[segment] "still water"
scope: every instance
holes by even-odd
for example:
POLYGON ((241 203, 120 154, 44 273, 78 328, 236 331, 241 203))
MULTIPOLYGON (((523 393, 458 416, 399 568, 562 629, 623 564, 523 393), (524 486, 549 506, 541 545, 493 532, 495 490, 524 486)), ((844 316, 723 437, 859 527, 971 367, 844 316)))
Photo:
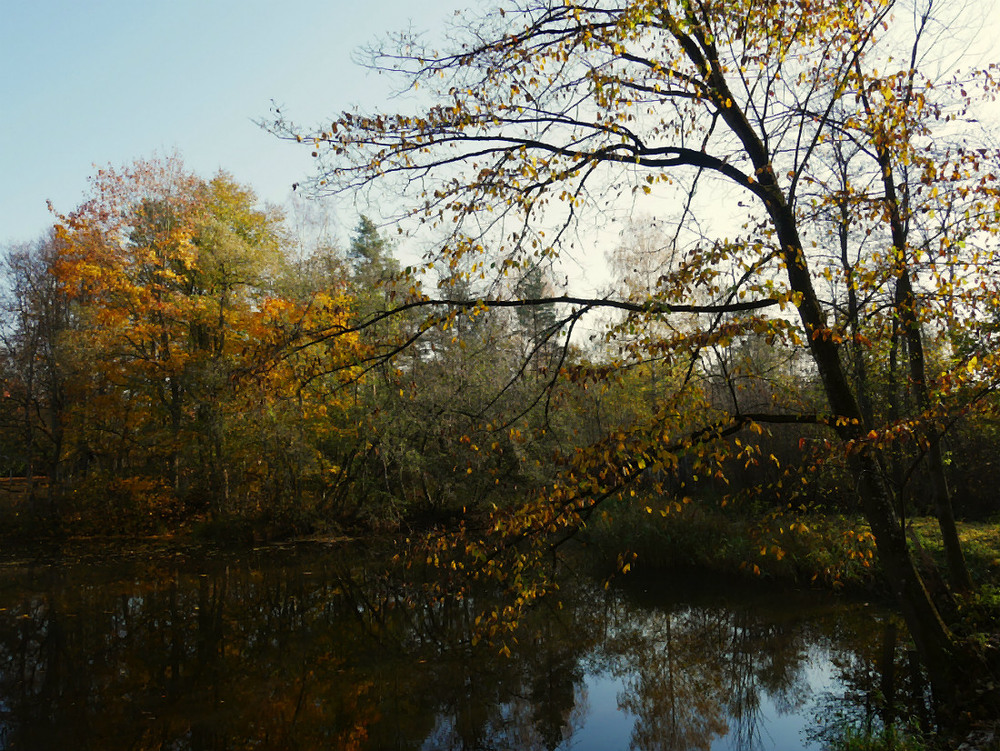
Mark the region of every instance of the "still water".
POLYGON ((236 553, 201 549, 73 551, 48 556, 0 559, 0 749, 169 749, 173 751, 237 749, 412 749, 735 750, 824 748, 824 740, 843 720, 879 720, 876 696, 897 693, 906 680, 892 618, 880 608, 814 593, 775 593, 678 577, 658 581, 628 578, 610 585, 582 576, 566 578, 558 601, 544 602, 508 639, 488 644, 474 639, 476 616, 491 605, 486 596, 455 601, 421 601, 417 589, 371 574, 367 552, 341 546, 301 545, 236 553))

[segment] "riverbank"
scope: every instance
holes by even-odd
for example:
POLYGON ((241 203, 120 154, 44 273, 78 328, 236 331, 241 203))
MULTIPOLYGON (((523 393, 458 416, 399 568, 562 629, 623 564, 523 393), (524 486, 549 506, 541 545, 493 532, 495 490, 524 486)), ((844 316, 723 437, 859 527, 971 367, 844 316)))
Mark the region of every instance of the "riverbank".
MULTIPOLYGON (((660 508, 636 505, 613 508, 591 523, 582 536, 606 565, 614 565, 623 550, 629 551, 632 569, 662 571, 689 568, 789 583, 794 585, 877 591, 882 589, 874 539, 866 522, 858 515, 770 511, 753 515, 695 503, 660 508)), ((964 521, 957 523, 969 567, 976 582, 982 586, 1000 586, 1000 525, 995 521, 964 521)), ((944 566, 943 542, 934 517, 917 517, 907 520, 908 537, 919 564, 944 566)))
MULTIPOLYGON (((628 559, 631 570, 660 571, 685 569, 813 587, 877 592, 882 588, 873 536, 862 516, 774 509, 753 512, 707 504, 661 500, 612 506, 595 516, 578 536, 596 565, 613 569, 628 559)), ((375 526, 362 521, 350 526, 317 518, 286 518, 235 516, 220 518, 204 513, 158 514, 142 509, 107 508, 108 513, 83 517, 70 499, 58 524, 45 517, 45 501, 29 504, 29 489, 39 498, 45 495, 43 477, 29 484, 24 478, 0 479, 0 542, 26 544, 67 540, 201 540, 238 546, 293 540, 344 540, 388 535, 403 530, 413 534, 428 526, 445 527, 455 519, 400 519, 375 526)), ((962 544, 971 573, 979 586, 1000 586, 1000 525, 995 520, 958 522, 962 544)), ((944 550, 935 518, 915 517, 907 520, 908 537, 918 563, 944 565, 944 550)))

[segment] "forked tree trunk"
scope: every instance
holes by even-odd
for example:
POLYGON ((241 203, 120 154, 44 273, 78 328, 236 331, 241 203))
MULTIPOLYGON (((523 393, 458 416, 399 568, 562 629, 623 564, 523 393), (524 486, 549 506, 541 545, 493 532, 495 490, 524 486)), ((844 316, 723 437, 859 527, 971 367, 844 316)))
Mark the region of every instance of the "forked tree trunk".
MULTIPOLYGON (((799 233, 795 214, 776 178, 769 151, 743 112, 737 107, 723 107, 719 114, 739 140, 754 169, 754 179, 746 185, 764 204, 779 244, 790 290, 797 296, 796 307, 835 422, 834 428, 846 450, 855 477, 863 511, 875 537, 879 558, 912 635, 921 653, 938 695, 946 701, 953 696, 956 641, 942 620, 911 557, 879 465, 877 450, 867 438, 871 428, 860 406, 858 395, 851 384, 842 358, 844 345, 838 341, 829 327, 814 286, 799 233)), ((722 103, 735 101, 718 60, 714 44, 697 25, 690 28, 691 37, 675 24, 670 28, 692 61, 702 70, 713 93, 722 103)))

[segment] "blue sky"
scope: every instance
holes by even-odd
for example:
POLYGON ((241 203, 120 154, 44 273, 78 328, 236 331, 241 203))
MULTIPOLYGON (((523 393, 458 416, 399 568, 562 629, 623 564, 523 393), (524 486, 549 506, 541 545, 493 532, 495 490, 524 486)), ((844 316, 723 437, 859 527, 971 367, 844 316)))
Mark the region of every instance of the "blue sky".
MULTIPOLYGON (((45 202, 50 199, 58 211, 69 212, 81 201, 94 168, 179 151, 188 167, 207 178, 223 167, 269 202, 284 202, 292 183, 310 174, 311 162, 307 149, 277 140, 252 123, 267 116, 272 100, 299 123, 315 124, 355 105, 375 109, 390 93, 389 82, 352 62, 358 47, 409 26, 434 34, 465 3, 461 0, 324 0, 310 5, 269 0, 0 0, 0 246, 38 238, 53 221, 45 202)), ((341 218, 350 227, 354 216, 341 218)))
MULTIPOLYGON (((206 178, 224 168, 268 202, 284 203, 290 195, 290 186, 313 173, 308 147, 279 141, 252 122, 267 117, 272 99, 294 120, 309 125, 326 122, 350 107, 396 110, 400 102, 387 102, 392 83, 354 63, 359 47, 410 26, 439 37, 457 9, 477 6, 476 0, 320 0, 312 5, 267 0, 0 0, 0 248, 39 237, 54 221, 45 204, 50 199, 58 212, 71 212, 85 196, 88 176, 98 167, 127 164, 135 159, 179 152, 189 168, 206 178)), ((950 6, 953 17, 946 27, 955 37, 952 52, 939 58, 942 64, 984 65, 997 59, 998 37, 990 23, 998 0, 970 0, 950 6)), ((358 220, 352 206, 341 204, 332 228, 342 241, 358 220)), ((571 277, 587 276, 586 288, 600 286, 605 277, 579 265, 566 268, 571 277)), ((619 242, 617 226, 596 234, 605 250, 619 242)))

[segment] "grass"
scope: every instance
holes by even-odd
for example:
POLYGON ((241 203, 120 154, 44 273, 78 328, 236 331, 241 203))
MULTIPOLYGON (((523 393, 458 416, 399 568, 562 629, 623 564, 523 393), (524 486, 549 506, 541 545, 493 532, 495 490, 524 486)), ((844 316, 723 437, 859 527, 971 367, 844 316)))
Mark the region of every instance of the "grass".
MULTIPOLYGON (((981 583, 1000 583, 1000 524, 996 520, 988 522, 958 522, 959 535, 966 561, 974 580, 981 583)), ((920 546, 942 567, 945 559, 942 540, 937 521, 934 517, 921 517, 910 520, 911 539, 916 538, 920 546)))

